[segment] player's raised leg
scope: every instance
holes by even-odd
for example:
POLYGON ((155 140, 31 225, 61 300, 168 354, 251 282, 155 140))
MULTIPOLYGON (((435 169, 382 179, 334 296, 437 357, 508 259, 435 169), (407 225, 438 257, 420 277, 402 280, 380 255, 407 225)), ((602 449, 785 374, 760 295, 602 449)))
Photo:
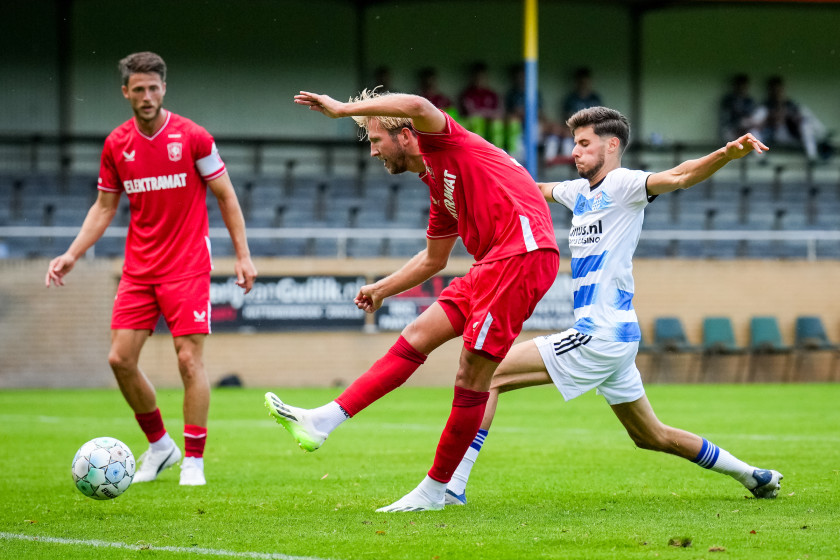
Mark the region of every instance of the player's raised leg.
POLYGON ((447 486, 445 500, 446 505, 465 505, 467 501, 466 496, 466 487, 472 468, 485 441, 494 418, 500 394, 509 391, 525 387, 548 384, 552 382, 547 372, 542 358, 533 340, 514 345, 494 373, 484 414, 479 430, 460 462, 447 486))
POLYGON ((776 471, 757 468, 738 459, 725 450, 695 434, 666 425, 657 418, 646 396, 639 399, 632 402, 611 405, 613 410, 637 446, 641 448, 668 453, 687 459, 705 468, 731 476, 742 484, 757 498, 776 498, 783 475, 776 471))
POLYGON ((210 387, 203 361, 203 350, 206 334, 192 334, 174 337, 173 340, 178 360, 179 371, 184 385, 184 400, 183 404, 184 426, 184 459, 181 466, 180 485, 197 486, 206 484, 203 457, 207 435, 207 427, 210 398, 210 387))
POLYGON ((428 354, 443 343, 458 336, 439 304, 435 302, 413 322, 406 327, 396 342, 385 355, 374 363, 369 370, 358 378, 333 401, 315 409, 304 409, 287 405, 275 394, 270 392, 265 394, 265 404, 271 416, 288 431, 303 450, 313 452, 322 445, 331 432, 347 419, 352 417, 375 401, 403 384, 425 361, 428 354))
POLYGON ((138 363, 140 352, 146 340, 150 334, 150 330, 113 329, 112 340, 109 356, 109 363, 124 397, 134 412, 137 421, 150 444, 149 448, 139 459, 139 467, 132 482, 147 482, 155 479, 161 471, 174 465, 181 458, 181 453, 174 441, 165 430, 161 415, 156 403, 155 389, 139 368, 138 363))

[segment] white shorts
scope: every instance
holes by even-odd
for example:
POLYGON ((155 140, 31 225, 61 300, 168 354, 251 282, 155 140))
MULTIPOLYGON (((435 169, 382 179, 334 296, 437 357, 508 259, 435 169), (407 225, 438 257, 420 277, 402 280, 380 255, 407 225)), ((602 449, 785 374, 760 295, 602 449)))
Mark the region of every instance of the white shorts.
POLYGON ((551 378, 566 401, 573 399, 594 388, 612 405, 635 401, 645 394, 640 374, 635 363, 639 342, 611 342, 597 339, 581 333, 573 328, 562 332, 533 339, 542 357, 544 363, 551 378))

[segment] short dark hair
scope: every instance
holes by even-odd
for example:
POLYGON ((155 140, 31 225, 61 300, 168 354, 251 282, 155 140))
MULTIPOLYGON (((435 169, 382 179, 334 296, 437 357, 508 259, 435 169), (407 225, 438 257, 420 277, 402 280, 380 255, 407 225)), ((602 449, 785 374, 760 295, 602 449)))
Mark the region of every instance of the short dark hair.
POLYGON ((622 152, 629 145, 630 127, 628 119, 618 111, 605 107, 597 106, 580 110, 572 115, 566 122, 567 125, 573 134, 576 129, 581 127, 592 126, 594 131, 599 137, 610 136, 614 136, 618 138, 622 147, 622 152))
POLYGON ((574 79, 579 80, 577 79, 592 78, 592 72, 590 68, 586 66, 582 66, 575 69, 574 74, 574 79))
POLYGON ((733 85, 744 85, 748 84, 750 80, 749 76, 745 73, 738 73, 733 76, 732 81, 733 85))
POLYGON ((779 75, 772 75, 767 80, 767 87, 774 87, 784 85, 784 79, 779 75))
POLYGON ((127 85, 131 75, 137 73, 156 73, 160 76, 162 81, 166 82, 166 64, 160 56, 152 52, 145 51, 131 54, 119 61, 118 67, 121 74, 123 86, 127 85))

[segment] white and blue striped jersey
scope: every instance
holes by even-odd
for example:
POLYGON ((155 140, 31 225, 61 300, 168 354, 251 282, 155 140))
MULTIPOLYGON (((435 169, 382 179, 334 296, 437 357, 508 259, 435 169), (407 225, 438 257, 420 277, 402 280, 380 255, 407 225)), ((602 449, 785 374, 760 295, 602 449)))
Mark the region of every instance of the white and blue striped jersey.
POLYGON ((573 211, 573 217, 568 239, 572 257, 571 266, 574 296, 575 330, 605 341, 628 342, 641 340, 641 333, 632 301, 634 294, 634 280, 632 274, 632 258, 640 237, 644 216, 644 209, 649 202, 646 187, 649 172, 620 168, 612 171, 598 184, 591 188, 587 179, 579 179, 561 182, 553 187, 552 197, 573 211))

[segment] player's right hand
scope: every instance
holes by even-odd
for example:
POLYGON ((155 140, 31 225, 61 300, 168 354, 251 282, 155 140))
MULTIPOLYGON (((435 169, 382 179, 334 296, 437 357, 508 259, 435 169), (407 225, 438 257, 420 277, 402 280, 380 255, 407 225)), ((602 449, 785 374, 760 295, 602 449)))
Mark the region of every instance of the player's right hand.
POLYGON ((751 133, 747 133, 739 138, 726 144, 724 150, 727 156, 731 159, 740 159, 752 151, 760 154, 765 151, 769 151, 768 147, 751 133))
POLYGON ((377 296, 373 288, 373 285, 366 285, 361 287, 354 301, 358 308, 368 313, 373 313, 381 307, 383 299, 379 296, 377 296))
POLYGON ((63 286, 64 284, 63 277, 73 269, 76 259, 66 253, 55 258, 50 261, 45 279, 45 285, 49 288, 53 282, 56 286, 63 286))
POLYGON ((339 111, 345 104, 334 99, 326 95, 300 91, 300 93, 293 98, 295 103, 307 106, 312 110, 318 111, 331 118, 338 118, 342 116, 339 111))

